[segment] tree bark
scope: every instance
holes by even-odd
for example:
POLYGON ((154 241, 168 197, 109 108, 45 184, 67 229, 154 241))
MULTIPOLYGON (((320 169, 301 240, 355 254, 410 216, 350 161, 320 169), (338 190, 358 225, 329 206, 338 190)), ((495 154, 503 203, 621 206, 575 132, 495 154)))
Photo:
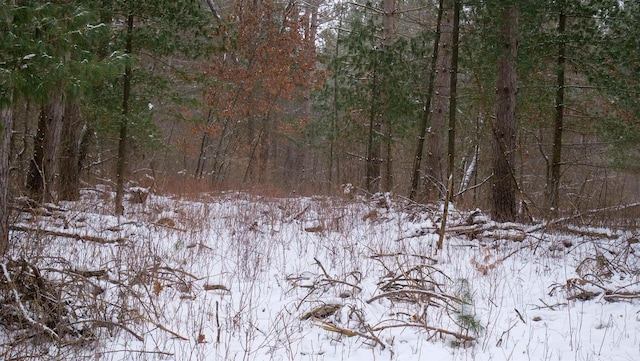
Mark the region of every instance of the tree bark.
POLYGON ((552 154, 549 173, 549 178, 547 179, 546 194, 547 208, 550 217, 555 217, 558 215, 559 199, 559 189, 561 173, 563 123, 565 86, 565 41, 563 38, 566 26, 566 16, 562 8, 559 15, 558 32, 559 38, 557 64, 557 78, 555 108, 554 131, 552 154))
POLYGON ((511 4, 504 9, 501 15, 501 24, 500 31, 502 50, 498 60, 497 80, 496 115, 494 127, 494 153, 493 166, 494 170, 492 190, 493 200, 493 219, 500 222, 514 221, 516 217, 516 188, 514 172, 515 150, 516 93, 517 93, 516 72, 517 38, 518 9, 516 4, 511 4))
POLYGON ((129 57, 126 62, 123 83, 123 91, 122 114, 120 122, 119 137, 118 156, 116 168, 116 186, 115 209, 115 214, 119 216, 123 214, 124 210, 123 204, 124 186, 124 176, 126 165, 127 137, 127 133, 129 110, 129 105, 131 89, 132 68, 131 64, 132 44, 132 34, 134 23, 134 16, 129 13, 127 21, 127 28, 125 52, 129 57))
POLYGON ((443 0, 439 0, 438 11, 433 51, 431 59, 431 64, 427 89, 427 93, 425 97, 425 104, 419 124, 419 134, 413 165, 409 195, 410 200, 414 200, 417 194, 420 176, 420 172, 423 152, 429 120, 431 115, 431 106, 434 89, 434 82, 437 69, 437 63, 441 33, 441 25, 443 14, 443 0))
POLYGON ((0 109, 0 192, 0 258, 5 255, 9 247, 9 218, 8 209, 9 197, 9 179, 10 161, 11 139, 13 124, 13 112, 11 106, 8 105, 4 108, 0 109))

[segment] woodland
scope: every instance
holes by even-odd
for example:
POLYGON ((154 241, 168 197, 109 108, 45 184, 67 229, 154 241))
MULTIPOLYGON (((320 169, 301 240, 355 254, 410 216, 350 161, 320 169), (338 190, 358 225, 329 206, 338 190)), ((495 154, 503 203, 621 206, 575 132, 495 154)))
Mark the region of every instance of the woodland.
MULTIPOLYGON (((71 202, 87 202, 87 194, 103 194, 88 201, 102 209, 101 222, 117 221, 120 230, 157 196, 196 197, 233 191, 278 198, 322 196, 347 202, 366 199, 390 211, 390 204, 410 204, 410 209, 437 213, 428 226, 439 233, 438 251, 447 232, 457 237, 489 229, 462 226, 464 216, 489 215, 491 230, 516 231, 518 242, 543 229, 569 225, 636 230, 640 202, 640 2, 617 0, 382 0, 378 1, 278 0, 104 0, 0 1, 0 260, 5 278, 0 282, 0 298, 26 302, 31 281, 45 288, 38 269, 41 235, 108 244, 119 243, 123 239, 70 232, 69 220, 54 230, 24 220, 63 214, 71 202), (454 220, 459 228, 445 230, 450 209, 454 220)), ((280 208, 285 226, 302 220, 308 208, 286 211, 280 208)), ((151 225, 186 232, 184 227, 162 217, 151 225)), ((332 278, 317 258, 313 258, 331 284, 349 284, 332 278)), ((306 233, 326 232, 326 223, 303 228, 306 233)), ((364 223, 380 219, 381 209, 360 218, 364 223)), ((387 344, 371 334, 357 335, 383 347, 387 344)), ((608 237, 612 235, 591 229, 571 232, 608 237)), ((99 270, 81 277, 103 277, 108 271, 99 270)), ((43 332, 62 337, 43 321, 43 332)), ((638 240, 625 234, 626 250, 638 240)), ((466 343, 467 335, 449 333, 466 343)), ((246 231, 257 232, 257 222, 246 231)), ((135 335, 123 322, 122 330, 135 335)), ((27 316, 27 324, 39 324, 27 316)))
POLYGON ((116 193, 113 214, 121 214, 126 188, 140 183, 160 189, 255 189, 286 194, 336 193, 348 188, 367 193, 390 192, 421 202, 449 200, 463 207, 489 209, 497 221, 531 220, 575 214, 586 210, 633 203, 638 193, 638 86, 640 26, 638 3, 631 1, 384 1, 380 2, 276 1, 99 1, 7 1, 0 6, 2 33, 0 43, 2 138, 0 177, 3 251, 7 248, 8 208, 11 199, 23 195, 39 203, 75 199, 84 184, 108 183, 116 193))

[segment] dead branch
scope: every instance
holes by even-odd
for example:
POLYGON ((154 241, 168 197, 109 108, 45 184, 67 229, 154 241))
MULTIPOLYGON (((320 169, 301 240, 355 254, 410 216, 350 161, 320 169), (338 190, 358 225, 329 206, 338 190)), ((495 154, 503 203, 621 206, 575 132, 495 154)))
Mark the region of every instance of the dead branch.
POLYGON ((35 232, 46 235, 69 238, 77 240, 94 242, 104 244, 122 243, 126 241, 124 238, 118 237, 120 238, 108 239, 106 238, 88 235, 82 235, 74 233, 65 232, 54 230, 50 230, 39 228, 32 228, 20 225, 12 225, 9 230, 24 232, 35 232))
POLYGON ((188 341, 189 339, 183 336, 182 336, 159 323, 154 321, 147 317, 140 315, 144 320, 152 324, 162 330, 174 336, 179 339, 183 340, 188 341))
POLYGON ((630 204, 614 206, 597 209, 588 210, 584 212, 574 215, 566 217, 556 219, 536 225, 527 229, 526 232, 531 233, 548 227, 557 225, 567 223, 573 220, 581 218, 587 216, 605 212, 609 212, 625 210, 631 208, 640 207, 640 202, 630 204))
POLYGON ((335 279, 330 276, 329 275, 324 267, 316 257, 314 257, 315 262, 316 262, 323 272, 326 278, 325 281, 329 282, 330 283, 337 283, 346 285, 356 289, 359 291, 362 291, 362 288, 358 286, 348 282, 340 280, 335 279))
POLYGON ((462 304, 463 302, 462 300, 454 296, 444 295, 429 291, 425 290, 415 289, 404 289, 397 291, 392 291, 380 294, 366 301, 369 304, 376 300, 382 298, 386 298, 399 296, 411 294, 416 294, 438 299, 444 302, 448 307, 455 308, 448 302, 453 301, 462 304))
POLYGON ((378 331, 390 328, 411 327, 423 328, 429 331, 434 331, 439 333, 448 335, 453 336, 458 339, 469 342, 470 341, 475 341, 475 338, 464 334, 448 330, 436 327, 429 326, 425 324, 419 323, 396 323, 398 324, 385 325, 376 327, 371 330, 374 331, 378 331))
MULTIPOLYGON (((373 341, 381 346, 382 350, 386 348, 386 345, 376 336, 371 332, 371 334, 366 334, 361 332, 339 327, 330 323, 319 320, 317 320, 316 326, 320 327, 325 330, 333 332, 350 337, 356 336, 364 338, 373 341)), ((370 331, 374 331, 371 328, 370 331)))

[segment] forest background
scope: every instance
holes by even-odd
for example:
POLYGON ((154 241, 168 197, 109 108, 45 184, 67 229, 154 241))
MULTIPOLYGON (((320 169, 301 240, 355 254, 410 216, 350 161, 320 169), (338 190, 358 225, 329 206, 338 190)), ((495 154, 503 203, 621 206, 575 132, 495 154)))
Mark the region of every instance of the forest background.
POLYGON ((11 0, 0 3, 0 214, 0 255, 9 248, 10 200, 25 196, 39 203, 76 199, 84 184, 107 184, 116 192, 113 214, 122 214, 126 192, 136 186, 156 191, 181 193, 226 189, 246 189, 274 194, 361 193, 391 192, 421 202, 451 201, 458 207, 487 209, 497 221, 527 221, 580 215, 595 209, 618 210, 598 213, 599 222, 635 222, 640 164, 640 88, 640 3, 633 1, 603 0, 575 1, 451 0, 429 1, 194 1, 71 0, 46 2, 11 0))

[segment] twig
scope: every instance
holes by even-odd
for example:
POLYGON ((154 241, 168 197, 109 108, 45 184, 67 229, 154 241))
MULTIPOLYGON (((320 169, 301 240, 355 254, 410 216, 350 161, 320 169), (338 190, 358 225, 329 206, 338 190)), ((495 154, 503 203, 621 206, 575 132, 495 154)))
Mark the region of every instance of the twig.
POLYGON ((189 339, 186 337, 182 336, 159 323, 154 321, 147 317, 141 315, 142 318, 146 321, 150 323, 164 331, 182 340, 188 341, 189 339))
POLYGON ((94 323, 97 327, 118 327, 126 331, 136 338, 139 341, 144 341, 143 337, 139 335, 127 326, 123 324, 104 320, 98 320, 94 321, 94 323))
POLYGON ((362 292, 362 288, 358 286, 348 282, 340 280, 335 279, 330 276, 329 275, 324 267, 319 260, 315 257, 314 258, 315 262, 316 262, 323 272, 325 276, 327 281, 331 283, 338 283, 347 285, 356 289, 362 292))

